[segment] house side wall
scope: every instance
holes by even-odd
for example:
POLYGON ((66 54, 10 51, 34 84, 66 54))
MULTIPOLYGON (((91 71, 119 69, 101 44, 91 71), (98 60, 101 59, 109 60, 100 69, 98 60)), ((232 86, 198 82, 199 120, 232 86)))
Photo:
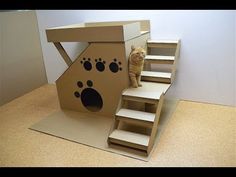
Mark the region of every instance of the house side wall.
POLYGON ((96 101, 96 97, 94 100, 94 92, 96 92, 101 96, 102 100, 102 109, 94 111, 97 115, 114 116, 117 105, 120 98, 121 93, 124 89, 128 87, 129 83, 128 72, 128 67, 127 59, 125 55, 125 43, 91 43, 88 47, 70 67, 56 82, 57 88, 60 104, 62 109, 67 109, 82 112, 89 113, 93 112, 86 107, 83 102, 84 99, 91 99, 87 101, 89 102, 96 101), (79 93, 79 97, 75 97, 75 92, 79 93), (103 68, 104 65, 104 70, 100 72, 103 68), (113 70, 111 72, 110 66, 113 70), (100 57, 101 61, 98 61, 100 57), (93 92, 89 93, 89 90, 93 92))

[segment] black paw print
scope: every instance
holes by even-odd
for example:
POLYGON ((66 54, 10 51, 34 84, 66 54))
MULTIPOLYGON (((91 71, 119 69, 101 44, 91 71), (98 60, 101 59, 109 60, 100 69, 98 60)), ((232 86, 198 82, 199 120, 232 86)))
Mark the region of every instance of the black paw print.
MULTIPOLYGON (((74 96, 77 98, 81 98, 81 101, 84 107, 88 110, 94 112, 96 112, 102 109, 103 105, 103 100, 99 92, 92 88, 93 87, 93 83, 90 79, 89 81, 88 79, 87 84, 88 87, 83 89, 81 93, 81 94, 77 91, 74 92, 74 96)), ((83 88, 83 84, 80 80, 79 82, 78 80, 77 85, 79 88, 83 88)))
POLYGON ((97 70, 101 72, 105 70, 105 64, 106 62, 101 59, 100 57, 99 59, 95 59, 96 65, 97 70))
POLYGON ((115 58, 113 62, 111 63, 110 63, 109 67, 112 72, 115 73, 119 71, 120 70, 121 72, 122 68, 120 67, 121 63, 122 62, 118 62, 116 58, 115 58))
POLYGON ((82 65, 83 63, 84 68, 88 71, 90 71, 92 69, 92 65, 90 61, 90 59, 89 57, 87 61, 86 58, 82 58, 84 59, 81 61, 80 61, 82 65))

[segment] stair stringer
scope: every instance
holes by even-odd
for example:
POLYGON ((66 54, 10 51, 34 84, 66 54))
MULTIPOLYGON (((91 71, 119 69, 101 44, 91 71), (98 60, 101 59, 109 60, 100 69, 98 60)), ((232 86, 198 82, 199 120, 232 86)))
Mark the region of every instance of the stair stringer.
POLYGON ((158 125, 159 121, 162 108, 164 100, 164 93, 162 93, 158 102, 158 107, 157 105, 156 113, 153 125, 151 132, 148 146, 147 153, 148 154, 150 153, 155 142, 155 139, 157 132, 158 125))
POLYGON ((180 40, 178 40, 178 41, 175 52, 175 58, 172 69, 171 74, 171 82, 172 84, 175 78, 176 70, 179 58, 180 50, 180 40))

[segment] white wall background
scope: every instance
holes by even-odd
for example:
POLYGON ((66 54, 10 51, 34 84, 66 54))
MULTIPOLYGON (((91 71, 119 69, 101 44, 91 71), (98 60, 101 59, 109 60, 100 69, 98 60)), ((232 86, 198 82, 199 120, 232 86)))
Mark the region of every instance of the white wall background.
MULTIPOLYGON (((236 106, 236 17, 236 11, 220 11, 216 10, 212 11, 207 11, 157 10, 114 10, 82 10, 54 11, 37 11, 38 22, 45 65, 49 83, 53 83, 64 71, 67 67, 52 43, 48 43, 46 39, 45 28, 84 22, 99 21, 109 21, 128 20, 147 19, 151 20, 151 39, 181 39, 181 49, 178 70, 176 77, 175 88, 175 96, 182 99, 226 105, 236 106)), ((70 56, 74 58, 79 49, 80 44, 69 44, 64 47, 68 50, 70 56)))
MULTIPOLYGON (((236 31, 235 34, 235 40, 234 47, 235 45, 234 55, 235 61, 234 62, 235 66, 234 71, 235 69, 235 74, 234 78, 235 76, 234 89, 234 107, 236 104, 236 31)), ((236 30, 236 12, 235 14, 235 32, 236 30)))

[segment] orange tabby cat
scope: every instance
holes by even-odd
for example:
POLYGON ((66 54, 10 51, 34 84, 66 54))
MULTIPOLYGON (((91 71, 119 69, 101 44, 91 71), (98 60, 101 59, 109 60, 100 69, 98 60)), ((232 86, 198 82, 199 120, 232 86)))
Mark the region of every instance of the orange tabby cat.
POLYGON ((135 88, 140 87, 142 86, 140 82, 141 78, 141 71, 143 70, 144 60, 146 54, 145 50, 141 47, 134 48, 136 47, 132 46, 131 47, 131 52, 129 56, 129 75, 131 82, 131 86, 135 88))

